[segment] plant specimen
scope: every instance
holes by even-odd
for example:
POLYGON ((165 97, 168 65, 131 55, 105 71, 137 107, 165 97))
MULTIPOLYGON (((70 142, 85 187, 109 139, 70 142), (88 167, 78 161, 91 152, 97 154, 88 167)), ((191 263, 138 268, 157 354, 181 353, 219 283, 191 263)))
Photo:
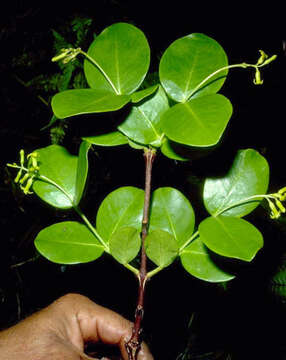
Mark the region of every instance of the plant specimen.
MULTIPOLYGON (((141 324, 144 313, 144 297, 146 282, 178 258, 187 272, 200 279, 211 282, 224 282, 232 279, 236 276, 220 267, 211 254, 250 262, 263 245, 263 237, 259 230, 243 217, 253 211, 264 198, 269 203, 272 218, 276 218, 285 212, 286 187, 273 194, 267 194, 269 178, 269 167, 265 158, 254 149, 245 149, 238 152, 227 174, 219 178, 206 177, 202 198, 209 216, 196 225, 195 212, 189 199, 175 188, 164 187, 151 191, 152 169, 158 151, 172 160, 188 161, 186 149, 194 151, 211 148, 217 145, 221 140, 232 114, 232 103, 224 96, 218 93, 227 77, 228 71, 235 68, 249 69, 254 72, 254 84, 262 85, 261 68, 272 62, 277 56, 268 57, 261 49, 257 64, 242 63, 230 65, 223 49, 215 40, 203 34, 196 33, 177 39, 165 50, 160 61, 158 82, 148 87, 142 86, 150 65, 150 49, 145 35, 135 26, 125 23, 117 23, 108 27, 94 39, 87 52, 79 48, 64 48, 53 60, 68 63, 80 56, 84 57, 84 72, 89 88, 65 90, 56 94, 51 101, 55 117, 59 119, 110 112, 116 117, 116 111, 124 107, 130 107, 125 120, 119 117, 117 127, 102 133, 83 137, 77 156, 70 154, 63 146, 53 145, 39 149, 25 156, 24 151, 20 150, 20 164, 7 164, 19 170, 15 180, 26 194, 33 192, 45 202, 58 209, 74 209, 81 221, 64 221, 48 226, 36 236, 35 245, 39 253, 51 261, 63 264, 72 264, 94 261, 106 251, 138 278, 139 290, 132 337, 126 344, 129 360, 136 360, 141 341, 141 324), (104 199, 99 208, 95 219, 90 219, 81 211, 80 203, 87 182, 89 150, 93 146, 128 146, 143 152, 145 160, 145 189, 128 186, 115 189, 104 199), (140 260, 139 268, 134 259, 140 260)), ((100 117, 95 115, 95 130, 100 117)))

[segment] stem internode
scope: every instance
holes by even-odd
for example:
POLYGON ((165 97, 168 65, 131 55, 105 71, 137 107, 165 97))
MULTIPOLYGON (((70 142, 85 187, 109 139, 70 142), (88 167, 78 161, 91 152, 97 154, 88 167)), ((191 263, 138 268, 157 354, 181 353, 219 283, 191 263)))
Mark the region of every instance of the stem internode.
POLYGON ((143 214, 141 236, 142 245, 141 246, 141 256, 140 269, 138 277, 139 284, 137 306, 135 312, 135 319, 134 323, 131 337, 125 346, 127 351, 129 360, 136 360, 138 353, 140 349, 142 340, 141 337, 142 332, 142 328, 141 324, 143 319, 144 313, 144 308, 145 286, 147 278, 147 257, 145 249, 145 240, 148 233, 151 192, 152 166, 156 155, 155 150, 149 149, 144 151, 145 165, 145 192, 143 214))

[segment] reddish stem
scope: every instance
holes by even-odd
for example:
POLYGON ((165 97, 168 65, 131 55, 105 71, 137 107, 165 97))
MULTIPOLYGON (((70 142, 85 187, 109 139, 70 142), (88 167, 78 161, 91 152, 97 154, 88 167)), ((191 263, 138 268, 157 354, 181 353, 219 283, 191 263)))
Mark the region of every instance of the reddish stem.
POLYGON ((151 194, 151 189, 152 167, 154 159, 156 154, 154 150, 149 149, 144 152, 145 164, 145 192, 142 225, 141 238, 142 242, 141 251, 141 257, 140 270, 138 278, 139 283, 138 294, 137 306, 135 312, 135 319, 131 337, 125 346, 127 351, 129 360, 136 360, 141 346, 142 338, 141 340, 142 326, 141 324, 143 319, 144 313, 144 305, 145 287, 147 272, 147 258, 145 248, 145 239, 148 233, 149 217, 150 202, 151 194))

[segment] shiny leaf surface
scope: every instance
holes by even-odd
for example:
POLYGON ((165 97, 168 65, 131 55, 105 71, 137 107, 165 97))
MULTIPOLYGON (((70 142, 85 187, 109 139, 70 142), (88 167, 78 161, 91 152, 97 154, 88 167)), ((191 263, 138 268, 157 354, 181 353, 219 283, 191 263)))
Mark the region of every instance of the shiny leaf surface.
POLYGON ((121 227, 113 232, 109 241, 110 251, 111 255, 121 264, 127 264, 134 259, 137 255, 140 249, 141 245, 141 239, 139 230, 131 227, 121 227))
POLYGON ((256 151, 252 149, 246 149, 238 152, 230 169, 225 176, 221 177, 209 178, 205 181, 203 194, 204 202, 206 208, 210 214, 215 215, 222 212, 223 217, 224 216, 232 216, 241 217, 247 215, 259 205, 260 200, 252 200, 238 206, 232 207, 231 206, 246 198, 259 194, 265 194, 267 191, 269 180, 269 167, 265 158, 256 151), (229 210, 221 212, 228 207, 229 210))
POLYGON ((87 177, 88 173, 88 152, 90 148, 91 144, 85 141, 83 141, 80 146, 78 160, 77 168, 76 181, 75 194, 74 198, 74 202, 77 206, 79 203, 84 192, 87 177))
POLYGON ((70 154, 64 147, 57 145, 51 145, 44 148, 38 149, 40 167, 39 174, 47 177, 60 186, 65 192, 65 194, 55 186, 44 181, 40 180, 36 180, 33 185, 34 192, 44 201, 57 208, 65 209, 70 208, 75 204, 77 171, 78 163, 78 157, 70 154))
POLYGON ((212 251, 220 255, 232 258, 234 258, 246 261, 251 261, 259 250, 263 247, 263 237, 256 227, 243 219, 232 217, 219 216, 217 217, 209 217, 202 221, 199 226, 199 231, 200 237, 204 244, 212 251))
POLYGON ((115 231, 123 227, 131 227, 141 231, 141 226, 143 210, 144 196, 144 191, 134 187, 121 187, 108 195, 101 204, 97 213, 96 224, 97 229, 101 237, 107 242, 108 242, 115 231))
POLYGON ((169 265, 174 261, 178 254, 178 243, 174 237, 170 233, 163 230, 158 229, 150 232, 147 236, 145 240, 145 245, 146 253, 149 259, 153 261, 157 266, 161 267, 165 267, 169 265))
POLYGON ((142 31, 130 24, 124 23, 116 23, 103 30, 95 39, 88 50, 88 54, 100 67, 109 79, 113 86, 108 82, 100 70, 89 61, 85 59, 84 68, 85 75, 88 83, 91 88, 106 90, 113 92, 115 87, 117 94, 130 94, 138 88, 144 79, 149 68, 150 56, 150 49, 146 38, 142 31))
POLYGON ((40 254, 42 255, 52 262, 63 264, 72 264, 90 262, 100 257, 104 250, 94 235, 90 232, 86 226, 77 222, 69 221, 65 221, 50 226, 40 231, 35 240, 35 245, 40 254))
POLYGON ((187 272, 199 279, 210 282, 219 282, 228 281, 234 278, 235 276, 224 271, 217 266, 210 256, 210 252, 199 238, 194 241, 186 248, 183 251, 181 255, 181 261, 183 266, 187 272))
POLYGON ((69 117, 77 115, 93 113, 106 112, 118 110, 128 103, 131 99, 131 97, 127 95, 117 95, 111 92, 105 90, 91 89, 73 89, 71 90, 67 90, 56 94, 52 99, 51 105, 54 113, 59 119, 63 119, 69 117))
POLYGON ((179 191, 173 188, 167 187, 157 189, 153 192, 150 211, 150 220, 149 231, 151 232, 158 229, 168 232, 175 238, 179 245, 182 245, 193 233, 195 221, 195 217, 193 209, 188 199, 179 191))
POLYGON ((222 47, 213 39, 203 34, 195 33, 176 40, 165 51, 161 59, 159 70, 160 81, 168 95, 177 102, 185 102, 192 94, 192 98, 215 93, 220 89, 224 82, 227 74, 226 70, 209 79, 198 91, 194 91, 200 83, 208 76, 219 69, 228 65, 227 57, 222 47))
POLYGON ((168 100, 166 95, 162 87, 160 87, 155 94, 145 99, 141 102, 133 106, 130 113, 125 120, 118 128, 122 132, 132 140, 139 143, 146 144, 152 144, 157 145, 154 143, 159 142, 158 145, 160 145, 162 134, 160 127, 161 118, 163 113, 169 108, 168 100))
POLYGON ((214 94, 212 95, 196 98, 186 103, 177 104, 164 113, 162 118, 161 125, 162 130, 168 138, 178 143, 190 146, 199 147, 205 147, 212 146, 218 143, 227 125, 232 113, 232 106, 229 100, 223 96, 218 94, 214 94))

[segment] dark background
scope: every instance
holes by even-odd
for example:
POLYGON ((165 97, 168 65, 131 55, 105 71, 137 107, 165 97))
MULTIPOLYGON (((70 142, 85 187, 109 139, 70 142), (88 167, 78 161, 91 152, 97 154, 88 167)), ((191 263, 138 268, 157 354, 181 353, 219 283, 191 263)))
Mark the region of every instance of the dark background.
MULTIPOLYGON (((151 70, 156 71, 160 56, 171 42, 179 37, 195 32, 201 32, 216 39, 226 51, 230 64, 257 61, 259 48, 270 55, 277 54, 279 59, 263 70, 264 86, 253 86, 251 73, 240 69, 231 71, 221 92, 231 100, 235 111, 221 146, 207 156, 187 164, 177 163, 159 156, 154 168, 153 186, 173 186, 183 191, 197 208, 199 216, 204 216, 204 210, 199 200, 202 177, 220 169, 224 171, 231 162, 238 149, 251 147, 261 152, 269 161, 271 172, 270 191, 275 191, 286 184, 284 147, 285 139, 284 121, 285 89, 285 53, 282 48, 285 37, 284 12, 275 2, 264 4, 226 3, 199 4, 189 1, 177 1, 173 3, 140 1, 107 1, 82 1, 76 5, 68 3, 9 1, 1 11, 0 19, 1 73, 1 178, 0 309, 0 327, 4 328, 42 307, 67 292, 78 292, 88 296, 98 303, 111 308, 132 319, 137 295, 137 285, 131 274, 108 257, 103 257, 93 263, 66 267, 50 263, 42 258, 26 262, 36 255, 32 240, 43 227, 65 218, 74 219, 73 213, 54 212, 32 196, 24 198, 13 188, 10 177, 4 168, 5 162, 16 162, 20 148, 25 148, 27 152, 50 143, 49 132, 39 130, 49 123, 52 111, 40 102, 35 91, 20 84, 15 75, 26 82, 36 74, 55 72, 58 66, 50 62, 53 52, 51 29, 60 31, 63 25, 76 16, 93 17, 92 31, 98 34, 107 26, 119 21, 131 22, 142 30, 148 39, 152 52, 151 70), (13 65, 13 60, 24 52, 35 58, 33 67, 27 68, 13 65), (12 266, 23 262, 22 266, 12 266)), ((279 222, 270 221, 262 209, 254 212, 250 219, 264 234, 265 246, 251 265, 239 265, 239 278, 233 281, 228 290, 193 279, 178 264, 174 264, 152 280, 147 286, 145 333, 156 359, 175 359, 185 348, 190 338, 193 354, 220 350, 231 353, 234 359, 286 359, 286 348, 282 328, 285 323, 285 309, 282 300, 270 291, 272 276, 283 261, 285 249, 285 228, 283 220, 279 222), (194 312, 195 316, 192 337, 188 336, 187 327, 189 319, 194 312)), ((141 153, 134 149, 98 149, 90 167, 96 175, 83 205, 93 217, 101 200, 116 187, 127 185, 143 187, 143 161, 141 153)), ((78 120, 70 123, 68 133, 71 139, 68 145, 73 152, 78 150, 80 130, 86 124, 78 120)))

